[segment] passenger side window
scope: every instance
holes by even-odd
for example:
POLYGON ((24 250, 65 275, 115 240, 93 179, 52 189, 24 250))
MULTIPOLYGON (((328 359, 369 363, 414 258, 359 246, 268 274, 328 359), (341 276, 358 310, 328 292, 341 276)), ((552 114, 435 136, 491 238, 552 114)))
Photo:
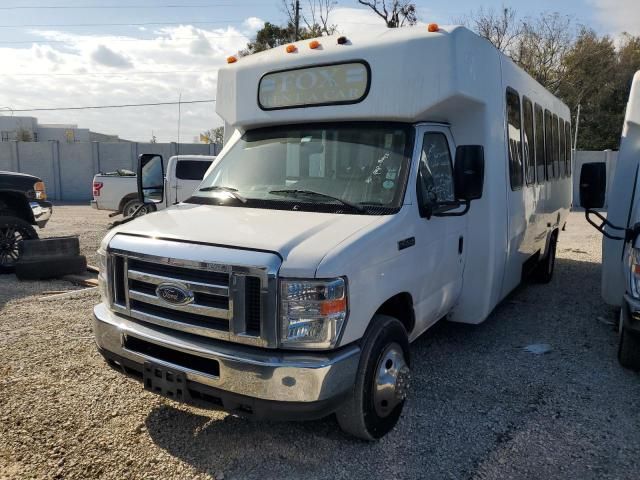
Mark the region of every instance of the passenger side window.
POLYGON ((509 165, 511 186, 512 190, 516 190, 522 187, 523 183, 523 174, 522 153, 521 142, 522 144, 520 101, 519 95, 514 89, 508 89, 506 94, 507 108, 507 124, 509 159, 509 165))
POLYGON ((551 114, 549 110, 545 110, 544 118, 545 120, 545 155, 546 175, 546 179, 549 180, 553 178, 553 157, 552 150, 553 152, 552 141, 552 119, 551 114))
POLYGON ((545 152, 544 133, 544 120, 542 107, 536 104, 535 107, 535 157, 537 174, 537 183, 540 184, 544 183, 545 179, 545 163, 544 156, 545 152))
POLYGON ((208 161, 192 160, 178 160, 176 167, 176 178, 183 180, 202 180, 205 174, 212 162, 208 161))
POLYGON ((534 130, 533 108, 532 103, 528 98, 524 97, 523 100, 523 121, 524 125, 523 134, 523 148, 525 168, 525 178, 527 186, 535 183, 535 177, 536 171, 534 149, 535 151, 534 130))
POLYGON ((554 178, 559 178, 559 152, 558 129, 558 117, 554 113, 552 121, 552 150, 553 166, 553 170, 554 178))
POLYGON ((566 142, 565 146, 566 150, 566 159, 567 165, 566 167, 567 175, 570 176, 572 171, 572 142, 571 127, 570 122, 565 122, 565 130, 566 142))
POLYGON ((559 149, 560 175, 565 178, 567 173, 566 170, 566 161, 565 157, 566 153, 565 144, 565 127, 564 122, 561 118, 559 121, 559 149))
POLYGON ((426 195, 425 200, 431 203, 451 202, 455 202, 451 156, 447 139, 443 133, 435 132, 429 132, 424 135, 420 162, 419 166, 426 195))

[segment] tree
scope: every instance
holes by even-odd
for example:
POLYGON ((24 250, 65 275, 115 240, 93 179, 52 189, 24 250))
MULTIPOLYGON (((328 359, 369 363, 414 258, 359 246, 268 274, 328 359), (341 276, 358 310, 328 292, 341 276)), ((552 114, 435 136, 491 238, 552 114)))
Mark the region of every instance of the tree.
POLYGON ((224 126, 214 128, 210 129, 200 134, 200 139, 205 143, 209 144, 213 144, 224 145, 224 126))
MULTIPOLYGON (((337 0, 309 0, 301 8, 300 19, 304 25, 302 31, 299 31, 299 36, 303 35, 306 38, 311 38, 334 34, 337 30, 337 26, 329 23, 329 16, 337 4, 337 0)), ((288 18, 288 24, 293 26, 295 31, 295 0, 282 0, 282 7, 288 18)))
POLYGON ((370 8, 385 21, 387 28, 393 28, 402 27, 406 25, 415 25, 417 22, 416 7, 415 3, 405 0, 358 0, 359 3, 370 8))
POLYGON ((16 132, 16 140, 20 142, 32 142, 33 140, 33 136, 31 132, 27 129, 23 127, 19 127, 16 132))
POLYGON ((463 17, 459 23, 468 26, 480 36, 486 39, 504 53, 509 54, 514 43, 516 42, 522 31, 521 23, 518 18, 515 10, 511 8, 503 8, 499 14, 494 9, 484 9, 482 6, 478 11, 472 12, 470 16, 463 17))

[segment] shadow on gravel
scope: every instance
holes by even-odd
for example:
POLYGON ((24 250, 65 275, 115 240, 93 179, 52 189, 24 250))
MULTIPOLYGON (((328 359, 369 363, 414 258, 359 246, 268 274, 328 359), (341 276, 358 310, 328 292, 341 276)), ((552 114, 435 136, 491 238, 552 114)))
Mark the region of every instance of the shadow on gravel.
POLYGON ((146 418, 146 428, 155 444, 201 472, 213 475, 222 471, 226 478, 266 479, 275 478, 426 478, 497 478, 506 467, 513 478, 532 476, 539 478, 566 478, 566 471, 574 472, 573 478, 598 478, 598 468, 613 471, 622 466, 613 461, 624 437, 636 444, 640 436, 624 418, 635 413, 622 399, 639 394, 635 380, 620 369, 615 359, 615 332, 597 318, 612 312, 600 299, 600 264, 559 258, 555 278, 547 285, 526 282, 506 298, 483 324, 477 326, 440 322, 412 345, 412 392, 398 427, 380 442, 368 443, 354 440, 341 433, 334 418, 302 423, 254 422, 231 416, 212 416, 169 403, 154 408, 146 418), (551 352, 535 356, 523 350, 529 343, 550 343, 551 352), (615 408, 616 416, 602 414, 603 405, 615 408))

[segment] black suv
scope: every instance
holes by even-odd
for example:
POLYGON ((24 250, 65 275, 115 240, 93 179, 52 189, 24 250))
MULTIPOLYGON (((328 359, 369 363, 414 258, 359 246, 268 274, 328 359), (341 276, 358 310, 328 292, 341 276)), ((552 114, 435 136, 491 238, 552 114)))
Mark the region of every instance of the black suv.
POLYGON ((0 273, 8 273, 13 271, 16 262, 20 257, 22 240, 39 238, 33 225, 43 228, 51 216, 52 212, 52 204, 46 200, 46 191, 44 182, 37 177, 25 174, 0 171, 0 273))

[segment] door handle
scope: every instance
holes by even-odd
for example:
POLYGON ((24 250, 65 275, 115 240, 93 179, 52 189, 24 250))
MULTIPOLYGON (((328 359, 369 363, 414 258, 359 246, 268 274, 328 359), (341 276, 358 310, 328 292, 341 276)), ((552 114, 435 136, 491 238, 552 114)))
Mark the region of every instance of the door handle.
POLYGON ((464 240, 462 236, 459 237, 458 250, 459 254, 462 254, 463 252, 464 244, 464 240))

